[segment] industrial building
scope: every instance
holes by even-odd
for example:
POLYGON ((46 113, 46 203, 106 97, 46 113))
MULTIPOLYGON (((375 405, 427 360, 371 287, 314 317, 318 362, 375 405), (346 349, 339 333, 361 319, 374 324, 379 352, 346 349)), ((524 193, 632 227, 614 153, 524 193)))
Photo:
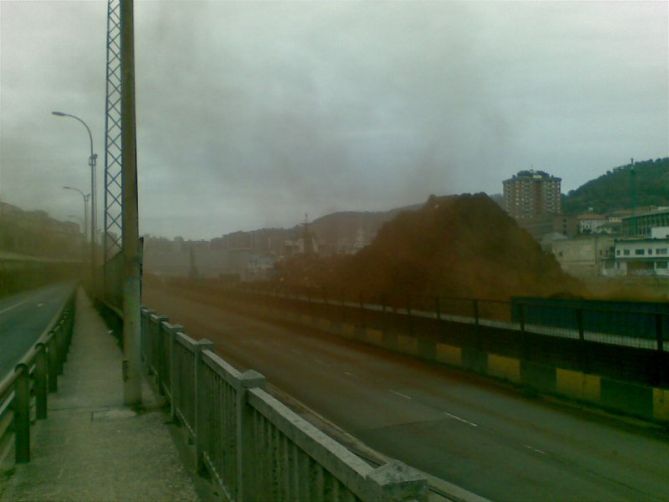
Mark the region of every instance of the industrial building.
POLYGON ((669 208, 658 208, 657 210, 645 213, 622 218, 622 235, 625 237, 651 237, 652 229, 665 227, 669 229, 669 208))

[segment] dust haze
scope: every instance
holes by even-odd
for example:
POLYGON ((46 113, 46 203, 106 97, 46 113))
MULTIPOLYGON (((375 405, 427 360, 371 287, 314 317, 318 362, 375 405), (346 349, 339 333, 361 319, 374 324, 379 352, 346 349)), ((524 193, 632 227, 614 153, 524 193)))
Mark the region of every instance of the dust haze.
MULTIPOLYGON (((431 193, 500 192, 502 179, 521 168, 538 167, 562 176, 566 191, 632 157, 644 158, 665 155, 669 147, 667 72, 667 3, 628 4, 385 2, 136 2, 138 137, 141 232, 170 237, 209 238, 240 229, 294 225, 308 212, 313 218, 335 210, 382 210, 422 201, 431 193)), ((89 186, 84 131, 49 115, 52 109, 62 109, 90 121, 99 155, 103 158, 106 2, 1 2, 2 43, 2 137, 0 198, 23 207, 43 209, 60 218, 78 210, 79 201, 59 187, 63 185, 89 186)))

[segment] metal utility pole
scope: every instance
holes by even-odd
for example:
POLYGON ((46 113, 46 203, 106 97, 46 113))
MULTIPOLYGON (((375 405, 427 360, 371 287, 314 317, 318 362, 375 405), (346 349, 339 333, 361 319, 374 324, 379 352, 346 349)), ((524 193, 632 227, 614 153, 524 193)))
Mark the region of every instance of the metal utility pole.
MULTIPOLYGON (((104 204, 103 264, 106 270, 109 263, 121 250, 122 242, 122 152, 121 101, 121 39, 120 0, 108 0, 107 30, 106 89, 105 112, 105 141, 104 204)), ((108 293, 106 286, 104 292, 108 293)))
POLYGON ((133 0, 121 0, 120 8, 121 28, 121 60, 122 74, 121 97, 122 149, 122 184, 123 188, 122 203, 123 207, 122 214, 123 292, 123 337, 124 359, 123 363, 124 401, 126 405, 141 405, 142 399, 140 361, 140 258, 138 224, 138 206, 136 148, 135 85, 134 76, 134 37, 133 0))
POLYGON ((630 188, 631 198, 632 214, 636 215, 637 205, 637 187, 635 165, 634 158, 630 158, 630 188))

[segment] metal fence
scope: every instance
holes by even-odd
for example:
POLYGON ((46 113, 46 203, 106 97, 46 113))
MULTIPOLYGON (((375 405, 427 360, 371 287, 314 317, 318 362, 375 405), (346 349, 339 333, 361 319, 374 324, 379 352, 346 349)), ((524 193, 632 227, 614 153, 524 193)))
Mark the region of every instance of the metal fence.
POLYGON ((591 342, 626 346, 663 352, 669 340, 669 308, 666 304, 642 302, 615 302, 526 298, 515 298, 510 301, 418 295, 370 295, 345 291, 329 292, 323 289, 297 289, 262 287, 255 284, 236 290, 255 295, 302 302, 312 308, 322 305, 330 307, 340 307, 340 322, 356 322, 364 326, 365 311, 399 314, 406 317, 406 324, 410 327, 412 318, 424 318, 513 330, 541 335, 586 340, 591 342))
POLYGON ((0 451, 4 451, 14 438, 15 463, 26 463, 30 461, 30 430, 33 419, 42 420, 47 418, 47 410, 48 394, 57 391, 58 383, 58 376, 62 374, 71 340, 74 317, 74 292, 73 292, 35 343, 16 365, 15 369, 0 381, 0 451))
POLYGON ((427 500, 428 482, 420 473, 396 461, 375 468, 299 416, 264 390, 265 378, 254 370, 241 372, 214 353, 212 343, 207 340, 195 341, 184 333, 182 327, 170 324, 167 319, 142 308, 142 354, 146 369, 154 376, 158 389, 169 399, 172 416, 185 426, 195 445, 198 468, 209 472, 227 500, 241 501, 258 500, 293 501, 422 501, 427 500))

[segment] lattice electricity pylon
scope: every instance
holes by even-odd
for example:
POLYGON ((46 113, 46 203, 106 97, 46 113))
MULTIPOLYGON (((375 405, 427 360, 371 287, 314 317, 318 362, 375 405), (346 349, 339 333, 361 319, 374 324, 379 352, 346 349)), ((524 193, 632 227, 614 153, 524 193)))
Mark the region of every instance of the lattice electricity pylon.
POLYGON ((105 264, 121 250, 122 240, 122 216, 123 212, 122 195, 122 162, 121 105, 121 43, 120 0, 108 0, 107 34, 106 87, 105 130, 105 181, 104 204, 104 260, 105 264))

